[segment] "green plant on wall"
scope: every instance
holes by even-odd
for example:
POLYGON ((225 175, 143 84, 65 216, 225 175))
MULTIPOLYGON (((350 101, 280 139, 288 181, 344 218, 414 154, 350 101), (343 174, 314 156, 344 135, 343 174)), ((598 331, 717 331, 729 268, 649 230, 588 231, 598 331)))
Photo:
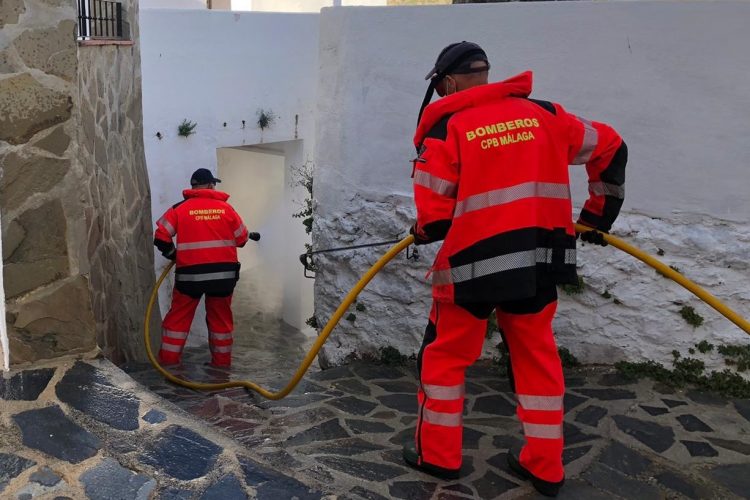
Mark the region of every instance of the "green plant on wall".
POLYGON ((561 285, 561 288, 564 293, 570 296, 579 294, 583 292, 585 288, 585 284, 582 276, 578 276, 578 280, 577 284, 565 284, 561 285))
POLYGON ((320 328, 319 327, 316 316, 311 316, 311 317, 307 319, 305 323, 310 327, 316 329, 320 328))
POLYGON ((257 110, 257 120, 256 122, 258 127, 261 131, 261 142, 263 142, 263 134, 266 129, 270 128, 275 123, 276 117, 274 113, 270 110, 266 110, 262 108, 257 110))
POLYGON ((188 137, 194 134, 197 126, 197 123, 184 119, 178 126, 178 135, 184 137, 188 137))
MULTIPOLYGON (((313 184, 313 163, 307 160, 302 166, 296 167, 291 167, 292 175, 290 186, 294 188, 300 187, 304 188, 305 194, 304 198, 295 202, 301 209, 291 215, 294 218, 302 219, 302 223, 305 228, 306 234, 311 234, 313 221, 313 200, 312 196, 313 184)), ((312 246, 307 243, 305 245, 305 252, 312 252, 312 246)), ((314 271, 314 262, 312 262, 311 270, 314 271)))
POLYGON ((186 119, 182 119, 184 120, 178 125, 178 135, 184 137, 188 137, 196 133, 195 130, 197 127, 197 123, 186 119))
POLYGON ((383 364, 389 366, 403 366, 407 363, 410 358, 402 353, 397 349, 391 346, 388 346, 379 348, 379 354, 380 356, 379 361, 383 364))
POLYGON ((689 306, 683 306, 679 312, 682 317, 687 323, 696 328, 702 325, 704 321, 704 319, 701 315, 697 313, 693 307, 689 306))
MULTIPOLYGON (((631 380, 637 380, 644 377, 652 379, 671 387, 680 388, 687 386, 694 386, 729 397, 738 398, 750 398, 750 381, 746 380, 740 373, 750 369, 750 346, 721 345, 715 350, 725 357, 724 362, 728 367, 721 371, 707 371, 703 360, 690 357, 682 357, 678 351, 673 351, 672 370, 655 361, 633 362, 622 361, 615 364, 615 368, 625 377, 631 380)), ((691 354, 695 354, 696 350, 702 354, 713 353, 715 345, 703 341, 688 350, 691 354)))
POLYGON ((297 204, 300 205, 300 210, 294 213, 292 217, 302 219, 306 234, 311 234, 312 230, 313 216, 313 200, 312 196, 313 190, 313 162, 307 161, 300 167, 292 167, 292 181, 293 187, 297 186, 305 188, 305 198, 297 204))

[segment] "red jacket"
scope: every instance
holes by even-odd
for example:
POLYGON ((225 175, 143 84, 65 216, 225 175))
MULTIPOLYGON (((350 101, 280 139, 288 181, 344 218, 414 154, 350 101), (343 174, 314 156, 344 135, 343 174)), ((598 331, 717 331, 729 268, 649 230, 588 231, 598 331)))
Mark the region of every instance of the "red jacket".
POLYGON ((438 100, 425 109, 414 139, 420 155, 414 161, 414 193, 417 212, 417 232, 424 238, 435 241, 445 239, 432 268, 433 295, 436 300, 460 303, 477 302, 496 302, 534 296, 537 287, 576 282, 575 233, 573 226, 568 164, 585 164, 589 178, 589 196, 580 215, 580 222, 607 232, 620 211, 624 194, 624 172, 628 150, 618 134, 610 126, 580 118, 566 112, 559 104, 530 99, 532 74, 526 72, 502 82, 475 87, 438 100))
POLYGON ((248 239, 248 231, 239 215, 227 202, 229 195, 223 192, 207 189, 183 190, 185 200, 173 206, 158 220, 154 243, 167 258, 176 258, 176 280, 179 291, 189 290, 207 293, 218 290, 226 291, 227 287, 233 288, 238 276, 239 267, 236 248, 244 246, 248 239), (176 247, 173 243, 172 237, 176 237, 176 247))

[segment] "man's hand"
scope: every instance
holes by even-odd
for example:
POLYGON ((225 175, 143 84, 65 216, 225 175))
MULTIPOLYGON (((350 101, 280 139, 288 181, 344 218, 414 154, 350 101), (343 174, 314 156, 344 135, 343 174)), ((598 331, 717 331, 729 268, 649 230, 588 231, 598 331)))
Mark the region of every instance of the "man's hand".
POLYGON ((251 232, 249 233, 248 234, 248 238, 251 240, 255 241, 259 241, 261 237, 260 233, 256 232, 251 232))
POLYGON ((415 245, 422 245, 432 243, 432 242, 418 227, 416 221, 411 227, 409 231, 414 237, 415 241, 414 242, 415 245))
POLYGON ((576 232, 576 237, 580 236, 581 240, 588 243, 598 245, 604 247, 608 246, 608 243, 604 239, 604 232, 601 232, 593 227, 591 231, 581 232, 576 232))

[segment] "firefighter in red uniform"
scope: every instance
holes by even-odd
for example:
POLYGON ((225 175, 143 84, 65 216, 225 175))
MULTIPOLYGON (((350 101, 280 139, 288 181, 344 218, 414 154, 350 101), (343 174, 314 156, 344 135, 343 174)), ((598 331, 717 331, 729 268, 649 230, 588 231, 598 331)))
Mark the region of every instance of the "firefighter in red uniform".
POLYGON ((250 238, 256 241, 261 237, 258 233, 249 233, 239 215, 227 202, 229 195, 215 189, 215 184, 220 181, 207 169, 201 168, 194 172, 190 181, 192 189, 182 191, 184 200, 170 208, 157 222, 154 243, 166 258, 176 261, 175 284, 170 309, 163 321, 163 329, 159 360, 164 365, 178 364, 200 299, 205 294, 206 318, 209 334, 209 345, 213 366, 227 368, 231 366, 231 354, 233 339, 233 319, 231 307, 232 294, 239 275, 240 265, 237 258, 237 247, 243 247, 250 238), (172 241, 176 236, 176 246, 172 241))
POLYGON ((525 445, 519 450, 508 450, 509 466, 544 495, 555 496, 565 480, 562 461, 564 378, 551 326, 557 303, 557 284, 576 283, 576 234, 573 226, 568 166, 575 163, 587 166, 589 195, 577 221, 597 230, 580 235, 584 241, 604 245, 602 232, 608 232, 623 203, 626 144, 610 126, 571 115, 558 104, 530 98, 533 74, 526 72, 499 83, 487 84, 489 65, 485 52, 477 44, 462 42, 445 47, 427 78, 432 81, 423 105, 414 141, 419 154, 414 161, 413 181, 417 220, 412 229, 418 245, 444 240, 431 269, 433 304, 418 361, 420 384, 418 392, 418 418, 415 443, 404 446, 404 461, 417 469, 447 479, 459 478, 462 459, 462 423, 465 370, 479 357, 489 316, 494 310, 510 355, 511 380, 517 399, 517 414, 523 426, 525 445), (443 98, 429 105, 434 89, 443 98))

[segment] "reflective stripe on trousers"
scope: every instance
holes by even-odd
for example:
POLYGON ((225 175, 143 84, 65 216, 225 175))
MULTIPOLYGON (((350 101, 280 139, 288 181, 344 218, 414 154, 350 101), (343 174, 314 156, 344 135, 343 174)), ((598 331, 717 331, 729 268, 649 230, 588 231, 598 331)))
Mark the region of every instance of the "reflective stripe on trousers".
POLYGON ((181 353, 183 349, 184 345, 185 344, 172 344, 164 342, 161 345, 161 350, 171 352, 177 353, 181 353))
POLYGON ((168 330, 164 329, 166 330, 163 330, 163 337, 185 341, 186 340, 188 336, 188 332, 179 332, 168 330))
POLYGON ((462 427, 462 418, 463 416, 462 411, 458 412, 447 413, 435 411, 428 409, 424 409, 422 413, 422 418, 425 422, 446 427, 462 427))
POLYGON ((536 395, 518 394, 517 397, 518 402, 524 409, 528 410, 551 411, 563 411, 563 396, 542 396, 536 395))
POLYGON ((463 384, 449 386, 445 386, 429 384, 423 384, 422 388, 428 398, 438 400, 455 400, 464 397, 465 393, 465 389, 463 384))
POLYGON ((226 333, 221 333, 209 332, 209 339, 212 340, 217 340, 221 341, 228 340, 232 340, 233 336, 232 332, 226 333))
POLYGON ((524 433, 527 438, 533 438, 555 440, 561 440, 563 437, 563 429, 562 424, 537 424, 524 422, 523 425, 524 433))
POLYGON ((231 353, 232 351, 232 347, 231 345, 225 346, 217 346, 214 344, 209 344, 210 350, 213 353, 231 353))

